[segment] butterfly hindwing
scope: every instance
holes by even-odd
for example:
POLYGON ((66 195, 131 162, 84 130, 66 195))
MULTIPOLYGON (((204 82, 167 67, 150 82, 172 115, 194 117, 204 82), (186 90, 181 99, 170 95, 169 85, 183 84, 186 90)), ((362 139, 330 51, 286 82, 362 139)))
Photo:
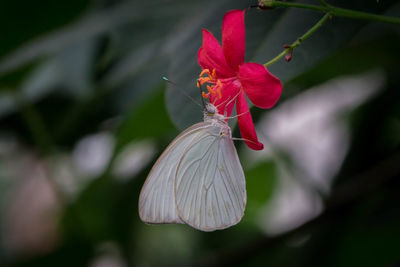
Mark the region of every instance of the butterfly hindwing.
POLYGON ((233 143, 230 135, 221 135, 221 130, 228 126, 221 123, 217 124, 212 124, 207 127, 207 131, 202 131, 192 142, 187 148, 179 163, 176 173, 175 187, 176 205, 180 219, 195 228, 205 231, 210 231, 227 228, 239 222, 243 216, 246 203, 246 194, 244 174, 233 143))

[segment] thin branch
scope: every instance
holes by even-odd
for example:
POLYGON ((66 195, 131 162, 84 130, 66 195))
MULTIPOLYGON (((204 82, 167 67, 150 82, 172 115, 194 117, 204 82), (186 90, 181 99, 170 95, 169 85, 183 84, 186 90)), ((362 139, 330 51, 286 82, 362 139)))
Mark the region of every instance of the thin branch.
POLYGON ((35 107, 31 104, 29 100, 25 100, 24 96, 22 96, 18 93, 14 94, 14 98, 19 107, 21 114, 22 119, 25 121, 26 125, 31 133, 34 142, 38 149, 41 154, 47 154, 52 151, 53 147, 52 139, 43 119, 41 115, 35 107))
POLYGON ((265 7, 271 8, 278 7, 291 7, 311 10, 318 11, 326 13, 330 13, 334 16, 342 17, 346 17, 356 19, 367 20, 387 23, 396 24, 400 24, 400 18, 396 17, 387 16, 374 14, 370 13, 353 10, 336 7, 328 4, 322 6, 318 5, 305 4, 292 2, 287 2, 271 0, 259 0, 259 3, 265 7))
POLYGON ((275 63, 283 57, 292 52, 294 48, 295 48, 300 45, 303 41, 307 39, 318 29, 323 25, 330 16, 330 12, 326 14, 311 28, 302 36, 290 45, 285 48, 281 53, 271 60, 264 64, 265 68, 275 63))
POLYGON ((324 6, 328 7, 329 6, 325 0, 318 0, 322 6, 324 6))

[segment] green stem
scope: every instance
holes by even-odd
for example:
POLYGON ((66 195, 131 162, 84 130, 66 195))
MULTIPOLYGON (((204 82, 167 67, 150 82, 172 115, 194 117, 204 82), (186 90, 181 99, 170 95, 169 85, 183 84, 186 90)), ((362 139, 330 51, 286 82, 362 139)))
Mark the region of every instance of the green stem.
POLYGON ((328 5, 325 0, 318 0, 322 6, 324 6, 328 7, 328 5))
POLYGON ((364 12, 347 9, 336 7, 331 5, 325 4, 321 6, 320 5, 302 4, 303 3, 286 2, 271 0, 259 0, 259 2, 266 7, 270 8, 279 7, 291 7, 311 10, 318 11, 326 13, 330 13, 334 16, 365 20, 375 21, 394 24, 400 24, 400 18, 380 15, 364 12))
POLYGON ((341 8, 336 7, 328 4, 323 0, 318 0, 321 5, 316 5, 306 4, 291 2, 286 2, 271 0, 259 0, 259 3, 266 7, 270 8, 279 7, 291 7, 312 10, 318 11, 326 13, 325 16, 303 35, 289 46, 284 49, 281 53, 271 60, 264 64, 265 68, 275 63, 287 54, 292 52, 294 48, 300 45, 300 43, 312 35, 317 29, 321 27, 328 18, 332 16, 345 17, 357 19, 376 21, 395 24, 400 24, 400 18, 379 15, 363 12, 341 8))
MULTIPOLYGON (((41 115, 32 103, 19 93, 14 95, 14 98, 19 107, 21 114, 22 119, 24 120, 31 133, 34 142, 38 149, 39 153, 43 156, 45 156, 53 152, 54 152, 54 147, 50 133, 41 115)), ((44 176, 47 180, 57 198, 59 204, 64 204, 66 198, 64 193, 58 185, 52 178, 53 176, 45 160, 42 169, 44 172, 44 176)))
POLYGON ((324 24, 327 19, 331 16, 330 13, 327 13, 311 28, 302 36, 282 51, 281 53, 271 60, 264 64, 265 68, 275 63, 287 54, 291 52, 292 50, 298 46, 305 40, 311 36, 314 32, 324 24))
POLYGON ((20 107, 21 115, 29 129, 32 135, 32 137, 39 150, 41 154, 47 154, 51 152, 53 148, 52 144, 52 140, 45 124, 40 114, 36 109, 30 102, 25 100, 23 96, 15 96, 15 100, 16 100, 20 107))

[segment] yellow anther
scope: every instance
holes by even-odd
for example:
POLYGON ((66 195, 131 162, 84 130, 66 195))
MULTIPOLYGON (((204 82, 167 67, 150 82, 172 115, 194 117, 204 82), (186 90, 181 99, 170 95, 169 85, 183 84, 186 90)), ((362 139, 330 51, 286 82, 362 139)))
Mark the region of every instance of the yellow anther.
POLYGON ((198 80, 201 85, 203 85, 203 84, 211 81, 211 78, 209 77, 200 77, 198 80))
POLYGON ((214 94, 215 94, 215 91, 212 89, 214 88, 208 85, 206 86, 208 87, 206 87, 209 92, 209 93, 214 94))
POLYGON ((221 89, 220 87, 217 88, 218 98, 221 99, 222 98, 222 94, 221 89))
POLYGON ((210 73, 209 69, 206 69, 202 70, 202 71, 199 76, 200 77, 201 77, 205 74, 208 74, 210 77, 210 73))
POLYGON ((222 94, 221 89, 222 91, 223 86, 222 82, 219 80, 217 80, 217 82, 213 89, 218 93, 218 97, 219 99, 222 98, 222 94))
POLYGON ((207 93, 202 92, 202 97, 205 99, 209 97, 209 93, 205 94, 207 93))
POLYGON ((206 93, 202 92, 203 99, 204 98, 208 98, 211 93, 213 95, 218 94, 218 99, 222 98, 222 91, 223 85, 221 81, 216 79, 216 71, 214 68, 211 73, 209 69, 203 69, 199 76, 198 80, 197 81, 197 87, 201 88, 199 87, 204 84, 208 83, 206 87, 208 91, 208 93, 206 93), (210 87, 209 83, 210 84, 212 85, 210 87))

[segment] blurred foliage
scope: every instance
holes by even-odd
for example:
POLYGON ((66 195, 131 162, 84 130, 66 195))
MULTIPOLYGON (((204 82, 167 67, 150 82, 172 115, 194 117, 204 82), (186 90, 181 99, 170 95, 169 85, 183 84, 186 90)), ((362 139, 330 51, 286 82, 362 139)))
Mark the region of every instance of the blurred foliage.
MULTIPOLYGON (((186 97, 186 92, 199 102, 200 96, 194 82, 201 69, 197 65, 197 51, 201 44, 201 28, 208 28, 219 39, 223 14, 229 9, 246 8, 246 61, 265 63, 279 53, 285 44, 293 42, 316 22, 323 14, 310 11, 291 9, 257 10, 251 7, 255 1, 143 1, 117 0, 21 2, 2 0, 0 7, 0 156, 0 266, 207 266, 218 265, 291 266, 394 266, 400 263, 397 242, 400 237, 400 179, 400 81, 398 45, 400 41, 400 27, 396 26, 334 17, 309 39, 294 50, 293 59, 289 64, 283 60, 271 66, 270 71, 284 82, 284 91, 276 110, 305 93, 314 93, 313 88, 344 75, 351 76, 378 69, 385 81, 378 92, 362 104, 340 114, 339 122, 347 127, 350 141, 347 152, 331 183, 329 193, 323 194, 311 183, 304 186, 320 197, 322 210, 303 224, 274 235, 264 230, 269 219, 262 214, 272 206, 282 184, 280 159, 274 152, 288 157, 286 166, 295 178, 304 174, 289 153, 270 143, 265 149, 271 154, 267 158, 260 152, 254 157, 248 155, 248 148, 238 144, 238 150, 246 175, 248 201, 245 216, 237 226, 221 231, 202 233, 184 225, 148 226, 139 221, 137 206, 139 192, 152 164, 179 131, 202 119, 201 109, 186 97), (102 164, 101 172, 93 175, 82 173, 74 162, 78 144, 87 137, 97 133, 105 133, 113 139, 110 152, 102 164), (145 140, 153 142, 156 150, 147 161, 142 159, 134 164, 142 166, 123 179, 115 171, 118 156, 133 143, 145 140), (53 221, 34 213, 38 206, 36 200, 45 194, 37 183, 32 190, 23 186, 40 177, 53 190, 48 204, 53 221), (48 231, 50 237, 39 234, 46 223, 53 225, 48 231), (61 156, 61 167, 51 162, 61 156), (166 84, 162 76, 168 77, 174 84, 166 84)), ((331 0, 329 4, 375 13, 399 16, 400 7, 398 1, 351 1, 331 0)), ((252 109, 254 121, 261 123, 271 111, 252 109)), ((95 162, 102 150, 96 150, 86 158, 86 164, 95 162)), ((320 1, 300 1, 316 4, 320 1)), ((309 142, 323 142, 323 138, 309 142)))

